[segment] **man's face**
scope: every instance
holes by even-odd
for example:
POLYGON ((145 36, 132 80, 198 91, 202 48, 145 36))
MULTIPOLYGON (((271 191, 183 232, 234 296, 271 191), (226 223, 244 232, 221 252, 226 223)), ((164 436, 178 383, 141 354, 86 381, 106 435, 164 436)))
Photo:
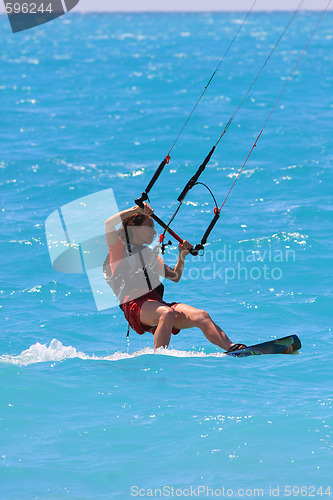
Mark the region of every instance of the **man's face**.
POLYGON ((140 226, 134 226, 130 229, 132 229, 132 233, 134 237, 134 242, 138 244, 151 244, 156 234, 156 232, 154 228, 154 222, 152 218, 148 216, 147 215, 145 219, 143 222, 140 226))
POLYGON ((151 244, 156 234, 156 232, 154 226, 154 222, 152 218, 148 216, 147 216, 143 222, 141 228, 141 235, 143 242, 144 243, 151 244))

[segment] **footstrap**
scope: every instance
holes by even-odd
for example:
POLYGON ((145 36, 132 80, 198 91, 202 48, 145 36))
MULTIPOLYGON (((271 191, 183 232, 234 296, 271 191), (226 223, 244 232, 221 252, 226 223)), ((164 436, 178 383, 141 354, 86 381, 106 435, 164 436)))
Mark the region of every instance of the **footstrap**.
POLYGON ((238 350, 243 349, 247 347, 245 344, 237 343, 233 345, 226 351, 228 353, 233 352, 238 350))

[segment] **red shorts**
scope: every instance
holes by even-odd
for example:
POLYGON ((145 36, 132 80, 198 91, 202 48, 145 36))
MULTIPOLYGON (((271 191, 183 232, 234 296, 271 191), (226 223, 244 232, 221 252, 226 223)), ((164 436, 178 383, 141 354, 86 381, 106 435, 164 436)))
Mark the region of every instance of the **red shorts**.
MULTIPOLYGON (((155 291, 152 291, 136 299, 132 300, 123 303, 122 307, 125 317, 132 329, 141 335, 148 331, 149 332, 154 334, 157 326, 152 326, 141 323, 140 318, 140 314, 141 308, 144 302, 149 301, 157 301, 164 305, 172 308, 179 303, 175 302, 167 303, 162 300, 159 294, 155 291)), ((179 333, 180 329, 173 328, 171 332, 175 335, 179 333)))

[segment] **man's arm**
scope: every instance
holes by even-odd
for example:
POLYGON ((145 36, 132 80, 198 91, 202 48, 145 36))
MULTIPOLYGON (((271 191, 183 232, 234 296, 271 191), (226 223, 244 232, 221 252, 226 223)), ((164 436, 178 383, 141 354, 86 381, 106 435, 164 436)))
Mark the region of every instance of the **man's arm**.
POLYGON ((165 277, 170 280, 175 282, 179 282, 182 276, 185 262, 185 258, 193 247, 188 241, 184 240, 183 244, 178 244, 179 254, 178 259, 176 264, 173 269, 165 264, 165 277))
POLYGON ((124 221, 133 215, 137 213, 141 213, 145 215, 150 215, 154 212, 148 204, 144 203, 144 209, 137 206, 122 211, 112 216, 105 221, 105 227, 106 237, 107 243, 109 247, 116 243, 118 238, 116 231, 116 226, 120 223, 124 221))

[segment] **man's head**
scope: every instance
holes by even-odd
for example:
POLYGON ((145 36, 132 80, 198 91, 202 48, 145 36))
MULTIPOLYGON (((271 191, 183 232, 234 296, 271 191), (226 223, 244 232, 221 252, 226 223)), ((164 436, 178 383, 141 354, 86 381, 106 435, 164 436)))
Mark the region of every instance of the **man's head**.
MULTIPOLYGON (((152 218, 143 214, 137 213, 127 219, 123 223, 123 227, 126 227, 128 235, 129 240, 131 244, 139 244, 137 245, 151 244, 156 234, 154 227, 154 222, 152 218)), ((121 232, 120 237, 126 242, 125 230, 120 229, 121 232)))

